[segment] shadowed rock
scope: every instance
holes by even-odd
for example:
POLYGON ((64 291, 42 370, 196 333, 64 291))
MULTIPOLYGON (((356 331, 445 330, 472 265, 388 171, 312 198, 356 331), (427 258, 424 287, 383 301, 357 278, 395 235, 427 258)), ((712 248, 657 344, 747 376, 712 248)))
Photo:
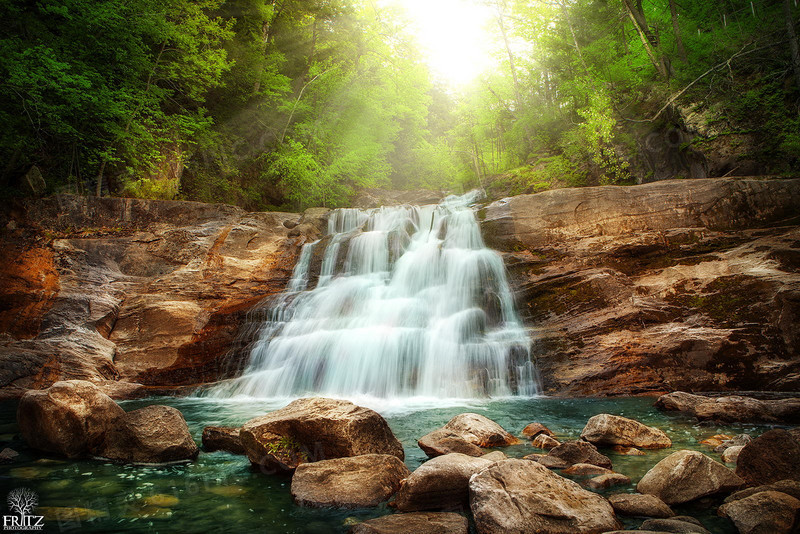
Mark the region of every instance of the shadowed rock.
POLYGON ((211 426, 204 428, 202 435, 202 442, 204 450, 208 452, 212 452, 221 450, 235 454, 246 454, 242 446, 239 434, 240 428, 218 427, 211 426))
POLYGON ((750 484, 767 484, 786 479, 800 480, 800 441, 794 438, 792 434, 782 429, 773 429, 766 432, 746 445, 740 452, 737 459, 736 474, 742 477, 750 484))
POLYGON ((702 524, 699 520, 689 516, 675 516, 671 518, 661 519, 651 519, 644 521, 640 528, 646 530, 661 532, 666 532, 678 534, 712 534, 702 524))
POLYGON ((188 427, 180 411, 169 406, 153 405, 129 412, 118 418, 113 426, 106 434, 104 443, 98 455, 118 462, 143 463, 162 463, 194 459, 198 453, 198 448, 190 435, 188 427))
POLYGON ((578 440, 565 442, 550 450, 548 456, 557 458, 571 465, 579 463, 583 463, 595 465, 609 469, 613 467, 610 459, 599 452, 593 444, 583 441, 578 440))
POLYGON ((763 491, 725 504, 719 508, 718 513, 732 520, 736 526, 740 534, 793 534, 800 525, 800 500, 787 494, 775 491, 763 491))

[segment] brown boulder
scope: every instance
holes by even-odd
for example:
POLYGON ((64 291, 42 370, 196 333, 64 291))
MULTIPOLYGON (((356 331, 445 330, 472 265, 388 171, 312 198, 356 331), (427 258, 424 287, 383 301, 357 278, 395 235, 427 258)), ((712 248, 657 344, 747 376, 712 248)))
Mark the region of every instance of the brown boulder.
POLYGON ((534 438, 538 435, 543 433, 551 437, 555 437, 554 433, 551 431, 543 424, 534 422, 527 425, 522 431, 522 435, 532 440, 534 438))
POLYGON ((796 533, 800 523, 800 500, 787 494, 775 491, 763 491, 723 505, 718 510, 719 515, 727 517, 733 521, 740 534, 789 534, 796 533))
POLYGON ((240 438, 246 454, 253 464, 282 471, 291 471, 304 462, 371 454, 390 454, 404 460, 403 448, 383 418, 378 413, 347 401, 322 398, 307 398, 294 401, 285 407, 249 421, 241 427, 240 438))
POLYGON ((172 407, 159 405, 153 405, 129 412, 118 418, 113 426, 106 434, 104 443, 97 455, 117 462, 134 463, 164 463, 194 459, 199 451, 189 432, 188 427, 180 411, 172 407))
POLYGON ((705 496, 720 493, 729 492, 742 486, 745 482, 728 468, 699 452, 687 450, 683 450, 673 453, 660 461, 644 475, 637 485, 637 491, 656 496, 669 505, 685 503, 705 496))
POLYGON ((340 507, 355 508, 376 506, 390 498, 399 488, 402 480, 410 474, 404 463, 394 455, 382 454, 366 454, 357 456, 329 459, 299 465, 292 478, 291 494, 296 503, 302 506, 317 507, 340 507))
POLYGON ((610 473, 608 474, 603 474, 586 481, 586 486, 591 489, 596 490, 603 490, 618 485, 626 485, 631 483, 631 479, 623 474, 617 473, 610 473))
POLYGON ((756 493, 767 491, 775 491, 784 493, 800 500, 800 481, 786 479, 770 484, 744 489, 736 492, 725 498, 725 503, 727 503, 753 495, 756 493))
POLYGON ((660 519, 649 519, 643 522, 640 529, 658 532, 665 532, 679 534, 713 534, 705 528, 700 521, 690 516, 674 516, 670 518, 660 519))
POLYGON ((650 427, 632 419, 608 414, 599 414, 589 419, 581 434, 581 438, 596 445, 613 445, 630 446, 647 449, 669 448, 673 443, 663 431, 654 427, 650 427))
POLYGON ((727 447, 722 453, 722 462, 727 463, 736 464, 738 461, 738 457, 742 450, 743 450, 744 446, 740 445, 741 446, 735 446, 727 447))
POLYGON ((628 516, 662 518, 668 518, 675 515, 669 506, 654 495, 638 494, 615 494, 608 497, 608 499, 617 514, 628 516))
POLYGON ((218 427, 211 426, 204 428, 201 438, 204 450, 208 452, 220 451, 224 451, 236 454, 245 454, 239 435, 240 428, 218 427))
POLYGON ((741 451, 737 459, 736 474, 743 478, 752 485, 773 483, 785 479, 800 480, 800 441, 796 440, 790 433, 782 429, 773 429, 766 432, 746 445, 741 451))
POLYGON ((509 433, 495 422, 481 415, 473 413, 463 413, 452 418, 443 428, 460 436, 468 442, 481 447, 499 447, 518 444, 521 441, 509 433))
POLYGON ((505 534, 512 532, 519 534, 532 534, 537 533, 560 534, 599 533, 619 528, 611 505, 602 497, 581 487, 576 483, 557 475, 538 463, 515 459, 509 459, 488 467, 470 479, 470 503, 478 532, 482 534, 505 534))
POLYGON ((469 505, 469 480, 472 475, 493 464, 491 460, 473 457, 458 453, 452 453, 436 457, 426 462, 409 475, 397 493, 393 505, 402 512, 422 510, 441 510, 465 508, 469 505))
POLYGON ((550 450, 560 445, 560 442, 554 438, 546 434, 538 434, 532 441, 532 446, 542 449, 546 450, 550 450))
POLYGON ((595 465, 609 469, 613 468, 609 458, 599 452, 593 444, 583 441, 578 440, 565 442, 550 450, 548 456, 554 457, 564 461, 569 465, 583 463, 595 465))
POLYGON ((21 434, 31 447, 69 457, 76 458, 93 454, 100 448, 107 433, 125 413, 121 407, 92 383, 80 380, 70 380, 56 383, 44 390, 35 390, 27 392, 21 399, 17 411, 17 419, 21 434))
POLYGON ((420 448, 431 458, 437 456, 452 453, 459 453, 471 456, 478 457, 482 456, 485 452, 478 446, 468 442, 463 438, 450 431, 440 428, 429 433, 419 439, 417 443, 420 448))
POLYGON ((614 473, 611 470, 591 464, 577 463, 564 470, 563 473, 568 475, 583 476, 591 475, 592 476, 610 474, 614 473))
POLYGON ((349 532, 354 534, 468 534, 469 526, 467 518, 455 513, 413 512, 389 515, 365 521, 352 527, 349 532))

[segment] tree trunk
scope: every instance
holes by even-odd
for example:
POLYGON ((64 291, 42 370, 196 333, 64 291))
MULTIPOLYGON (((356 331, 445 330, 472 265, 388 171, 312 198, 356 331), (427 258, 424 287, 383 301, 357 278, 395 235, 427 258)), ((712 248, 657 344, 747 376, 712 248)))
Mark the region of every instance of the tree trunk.
POLYGON ((498 24, 509 60, 510 68, 513 82, 516 108, 517 110, 521 109, 522 102, 521 95, 520 84, 517 76, 515 64, 515 59, 508 40, 502 13, 499 6, 496 6, 497 12, 497 20, 498 24))
POLYGON ((97 178, 96 196, 99 197, 102 195, 102 184, 104 171, 106 164, 106 159, 103 159, 101 163, 97 178))
POLYGON ((631 0, 622 0, 627 12, 633 23, 634 27, 638 33, 649 58, 659 74, 667 81, 669 77, 667 69, 663 61, 659 60, 653 48, 655 42, 658 42, 648 28, 646 20, 642 12, 632 5, 631 0))
POLYGON ((675 0, 669 0, 672 24, 676 42, 677 50, 679 57, 683 62, 687 62, 687 55, 681 36, 678 19, 678 15, 675 0))
POLYGON ((786 24, 786 28, 789 40, 789 44, 791 53, 791 60, 798 88, 800 88, 800 50, 796 33, 789 0, 783 0, 783 6, 786 24))

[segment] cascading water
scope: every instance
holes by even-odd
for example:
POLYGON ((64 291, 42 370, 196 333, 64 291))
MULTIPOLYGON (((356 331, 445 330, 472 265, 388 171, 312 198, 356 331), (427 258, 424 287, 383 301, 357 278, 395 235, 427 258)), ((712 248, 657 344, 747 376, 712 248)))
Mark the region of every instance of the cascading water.
POLYGON ((330 213, 327 237, 304 246, 287 289, 272 303, 242 376, 219 385, 208 394, 219 398, 240 395, 259 397, 287 397, 312 393, 339 396, 410 397, 414 396, 460 398, 536 394, 538 379, 530 354, 530 341, 514 309, 501 257, 484 245, 470 204, 478 198, 473 194, 447 198, 438 205, 389 207, 370 210, 340 209, 330 213))

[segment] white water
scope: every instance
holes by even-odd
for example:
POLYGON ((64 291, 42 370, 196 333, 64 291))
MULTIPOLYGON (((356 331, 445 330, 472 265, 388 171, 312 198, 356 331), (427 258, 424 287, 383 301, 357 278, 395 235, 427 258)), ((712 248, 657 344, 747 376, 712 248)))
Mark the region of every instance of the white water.
POLYGON ((534 394, 538 392, 536 372, 531 360, 529 339, 516 314, 501 257, 485 247, 470 204, 477 198, 474 194, 448 198, 438 205, 415 207, 384 207, 372 210, 340 209, 331 213, 326 239, 305 245, 286 291, 273 303, 242 376, 219 385, 209 392, 210 397, 293 397, 308 394, 348 397, 407 398, 411 397, 462 398, 534 394))

